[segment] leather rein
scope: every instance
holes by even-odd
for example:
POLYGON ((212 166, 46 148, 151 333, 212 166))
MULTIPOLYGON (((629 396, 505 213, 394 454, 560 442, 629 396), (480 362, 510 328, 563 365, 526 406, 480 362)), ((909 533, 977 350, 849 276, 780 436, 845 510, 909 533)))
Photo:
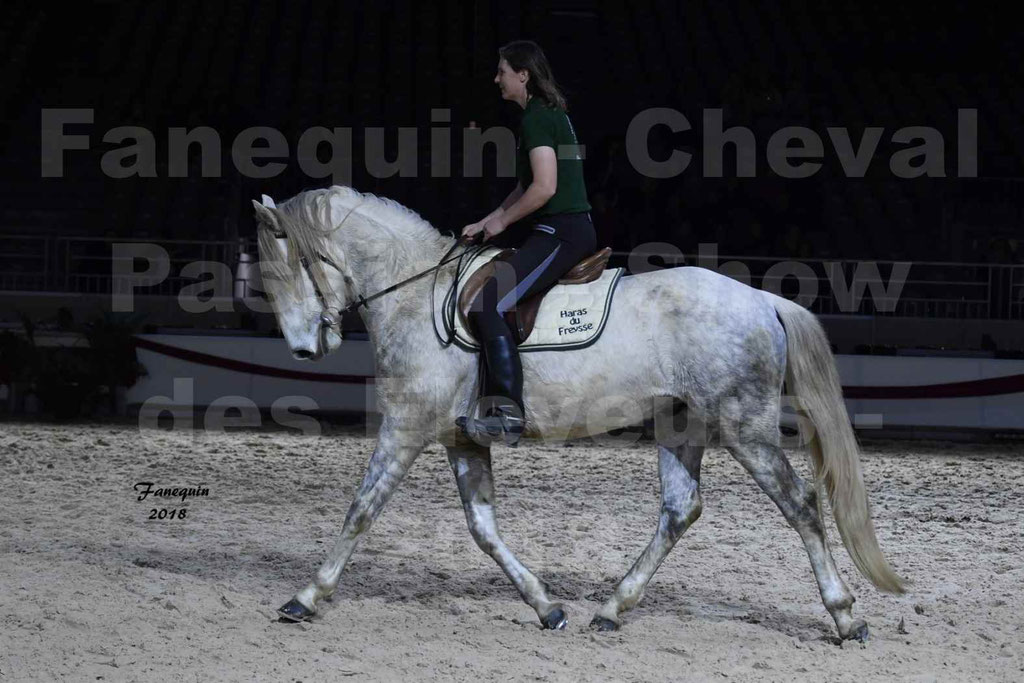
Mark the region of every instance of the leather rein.
MULTIPOLYGON (((434 284, 436 288, 437 273, 442 266, 452 261, 459 260, 456 275, 449 289, 453 296, 446 296, 446 302, 450 303, 442 313, 442 321, 448 339, 442 338, 437 329, 436 320, 432 317, 435 334, 444 346, 451 345, 455 334, 454 315, 458 304, 455 300, 454 291, 465 269, 463 263, 467 254, 474 256, 489 245, 475 244, 483 232, 470 237, 460 237, 445 254, 437 265, 390 286, 368 297, 358 294, 356 300, 343 308, 331 307, 311 271, 309 259, 304 255, 300 257, 300 263, 310 280, 321 308, 320 323, 322 330, 332 329, 343 339, 341 324, 343 314, 357 311, 361 307, 369 308, 369 302, 373 301, 429 274, 434 272, 434 284), (466 247, 461 253, 450 257, 451 253, 459 246, 466 247)), ((344 275, 344 271, 331 259, 322 253, 317 253, 317 258, 344 275)), ((276 232, 272 234, 277 239, 283 239, 287 237, 284 232, 276 232)), ((434 288, 431 288, 431 311, 434 309, 434 288)))

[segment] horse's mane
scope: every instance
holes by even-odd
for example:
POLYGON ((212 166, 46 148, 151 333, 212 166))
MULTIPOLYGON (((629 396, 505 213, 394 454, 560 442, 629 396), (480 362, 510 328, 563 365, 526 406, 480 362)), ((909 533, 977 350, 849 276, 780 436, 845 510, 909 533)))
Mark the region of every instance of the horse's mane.
POLYGON ((303 191, 269 211, 280 224, 259 230, 258 237, 261 254, 272 261, 264 268, 273 277, 288 282, 299 267, 299 258, 306 256, 313 279, 323 292, 331 290, 319 254, 328 255, 344 264, 345 256, 331 248, 331 234, 340 229, 358 230, 361 247, 382 267, 394 270, 401 263, 417 260, 428 246, 446 248, 454 239, 442 235, 416 212, 393 200, 368 193, 361 193, 349 187, 335 186, 329 188, 303 191), (285 233, 289 241, 288 260, 285 264, 273 233, 275 229, 285 233), (341 220, 333 226, 332 204, 341 208, 341 220))
POLYGON ((368 219, 397 239, 436 240, 439 235, 438 231, 415 211, 394 200, 369 193, 361 193, 349 187, 335 186, 320 191, 346 208, 368 219))

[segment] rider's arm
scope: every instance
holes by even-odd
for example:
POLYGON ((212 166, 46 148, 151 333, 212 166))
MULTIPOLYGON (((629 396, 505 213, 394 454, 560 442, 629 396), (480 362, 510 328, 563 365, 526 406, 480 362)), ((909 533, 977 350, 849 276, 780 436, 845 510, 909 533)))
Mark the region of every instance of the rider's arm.
POLYGON ((502 202, 500 207, 503 211, 513 204, 523 195, 524 191, 521 182, 517 182, 516 186, 502 202))
POLYGON ((529 151, 530 165, 533 175, 533 180, 528 188, 510 205, 500 215, 501 221, 507 226, 532 213, 546 204, 550 198, 554 195, 557 188, 557 158, 553 148, 546 146, 538 146, 529 151))
POLYGON ((506 209, 517 201, 524 193, 521 182, 518 182, 515 187, 496 209, 479 221, 480 224, 485 223, 492 218, 502 215, 506 209))

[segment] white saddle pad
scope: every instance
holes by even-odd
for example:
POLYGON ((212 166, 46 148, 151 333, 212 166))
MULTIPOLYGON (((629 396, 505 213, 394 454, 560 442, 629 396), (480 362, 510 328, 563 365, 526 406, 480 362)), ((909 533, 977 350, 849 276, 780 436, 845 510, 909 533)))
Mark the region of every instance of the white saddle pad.
MULTIPOLYGON (((529 336, 518 348, 520 352, 547 350, 565 350, 583 347, 593 343, 601 334, 606 323, 615 287, 625 270, 621 267, 605 270, 598 279, 586 284, 562 285, 557 283, 545 294, 538 311, 534 327, 529 336)), ((469 275, 489 261, 501 250, 496 246, 482 251, 472 260, 460 281, 458 291, 454 294, 456 302, 469 275)), ((472 333, 463 323, 462 316, 456 313, 455 320, 455 340, 458 345, 469 350, 479 350, 479 345, 472 333)))

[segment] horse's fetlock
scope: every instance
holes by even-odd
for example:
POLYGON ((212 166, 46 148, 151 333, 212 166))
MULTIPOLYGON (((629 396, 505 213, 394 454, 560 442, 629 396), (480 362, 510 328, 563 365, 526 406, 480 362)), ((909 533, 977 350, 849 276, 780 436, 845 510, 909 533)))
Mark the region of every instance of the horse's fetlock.
POLYGON ((324 597, 333 592, 335 586, 333 582, 333 576, 328 573, 321 570, 317 572, 314 579, 314 583, 317 589, 319 597, 324 597))
POLYGON ((836 600, 827 601, 825 606, 829 611, 831 613, 850 609, 856 601, 855 597, 851 593, 836 600))

